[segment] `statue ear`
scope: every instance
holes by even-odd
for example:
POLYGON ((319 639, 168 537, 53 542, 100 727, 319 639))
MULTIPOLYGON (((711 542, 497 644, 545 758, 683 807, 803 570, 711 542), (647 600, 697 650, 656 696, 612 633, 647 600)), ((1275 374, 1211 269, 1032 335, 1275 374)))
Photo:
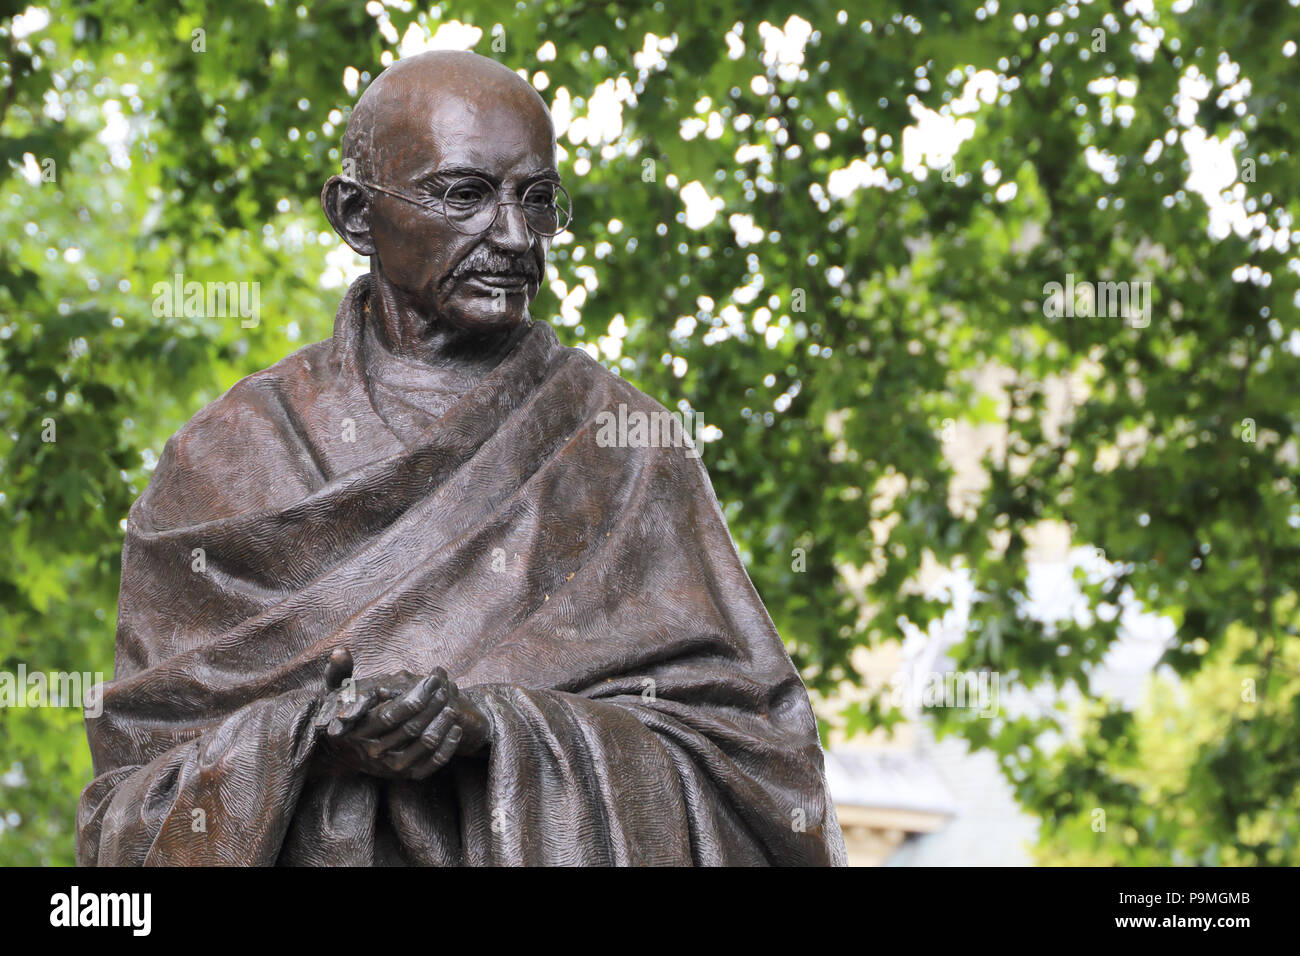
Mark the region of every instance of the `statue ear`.
POLYGON ((376 252, 370 227, 369 198, 367 191, 357 182, 336 174, 324 186, 321 196, 322 205, 326 215, 335 231, 354 251, 363 256, 372 256, 376 252))

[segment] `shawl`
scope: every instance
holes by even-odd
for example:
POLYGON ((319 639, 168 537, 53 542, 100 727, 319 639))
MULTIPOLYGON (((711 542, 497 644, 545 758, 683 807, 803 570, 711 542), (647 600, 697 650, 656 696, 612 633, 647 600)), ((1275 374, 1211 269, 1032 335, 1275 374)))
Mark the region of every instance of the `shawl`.
POLYGON ((843 839, 828 795, 816 722, 805 687, 742 565, 703 464, 683 447, 612 447, 597 439, 603 412, 666 410, 536 321, 496 368, 458 397, 432 425, 377 412, 366 372, 365 335, 371 279, 354 282, 339 308, 332 339, 310 345, 235 385, 170 438, 145 491, 130 509, 123 554, 114 679, 102 687, 102 714, 85 719, 95 774, 78 803, 77 855, 80 865, 842 865, 843 839), (486 710, 494 730, 484 753, 459 757, 423 782, 320 771, 315 721, 330 653, 341 646, 352 652, 355 677, 441 667, 486 710))

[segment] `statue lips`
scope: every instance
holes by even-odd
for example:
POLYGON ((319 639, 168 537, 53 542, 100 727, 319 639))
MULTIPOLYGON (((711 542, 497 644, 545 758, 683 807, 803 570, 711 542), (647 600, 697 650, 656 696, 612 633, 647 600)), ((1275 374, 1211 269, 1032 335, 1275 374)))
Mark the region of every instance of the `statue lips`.
POLYGON ((507 256, 493 250, 478 250, 468 256, 452 270, 452 279, 458 284, 463 283, 479 294, 492 296, 509 295, 525 295, 531 298, 530 292, 538 283, 540 270, 536 261, 526 256, 507 256))
POLYGON ((488 294, 495 294, 502 291, 511 294, 522 294, 527 291, 529 280, 528 274, 524 272, 496 273, 471 272, 464 275, 463 279, 470 285, 484 291, 488 294))
POLYGON ((521 269, 509 272, 481 272, 476 269, 458 274, 459 280, 481 295, 528 295, 529 285, 533 280, 532 274, 521 269))

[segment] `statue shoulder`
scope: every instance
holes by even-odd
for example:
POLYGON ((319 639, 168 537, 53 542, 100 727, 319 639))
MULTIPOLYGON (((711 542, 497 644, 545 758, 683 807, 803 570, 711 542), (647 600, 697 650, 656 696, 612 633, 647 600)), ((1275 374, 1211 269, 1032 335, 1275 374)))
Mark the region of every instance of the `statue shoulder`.
POLYGON ((146 490, 132 509, 132 520, 162 530, 288 505, 311 491, 312 469, 304 457, 299 434, 302 396, 317 394, 331 383, 328 340, 303 347, 272 366, 241 379, 197 413, 168 440, 146 490))
POLYGON ((706 476, 699 454, 701 421, 695 415, 677 408, 671 409, 620 376, 611 372, 580 349, 581 356, 574 364, 583 368, 583 374, 590 377, 587 394, 594 397, 592 408, 597 444, 606 448, 613 447, 628 451, 627 459, 641 467, 651 466, 676 473, 693 481, 706 476))
POLYGON ((563 347, 569 355, 571 367, 577 370, 577 374, 584 378, 588 387, 602 395, 602 403, 615 410, 621 404, 646 413, 668 411, 662 404, 619 375, 611 371, 581 348, 563 347))

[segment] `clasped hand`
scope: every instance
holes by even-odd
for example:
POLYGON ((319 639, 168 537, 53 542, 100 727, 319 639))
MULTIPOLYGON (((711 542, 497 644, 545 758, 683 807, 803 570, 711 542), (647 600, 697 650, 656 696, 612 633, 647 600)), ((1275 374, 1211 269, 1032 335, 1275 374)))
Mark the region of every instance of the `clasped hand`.
POLYGON ((470 696, 460 690, 441 667, 425 677, 407 672, 345 681, 352 671, 352 657, 346 649, 333 652, 327 669, 326 686, 316 718, 317 733, 321 734, 331 762, 356 772, 389 778, 425 779, 446 765, 453 756, 477 753, 488 741, 491 729, 488 717, 470 696))

